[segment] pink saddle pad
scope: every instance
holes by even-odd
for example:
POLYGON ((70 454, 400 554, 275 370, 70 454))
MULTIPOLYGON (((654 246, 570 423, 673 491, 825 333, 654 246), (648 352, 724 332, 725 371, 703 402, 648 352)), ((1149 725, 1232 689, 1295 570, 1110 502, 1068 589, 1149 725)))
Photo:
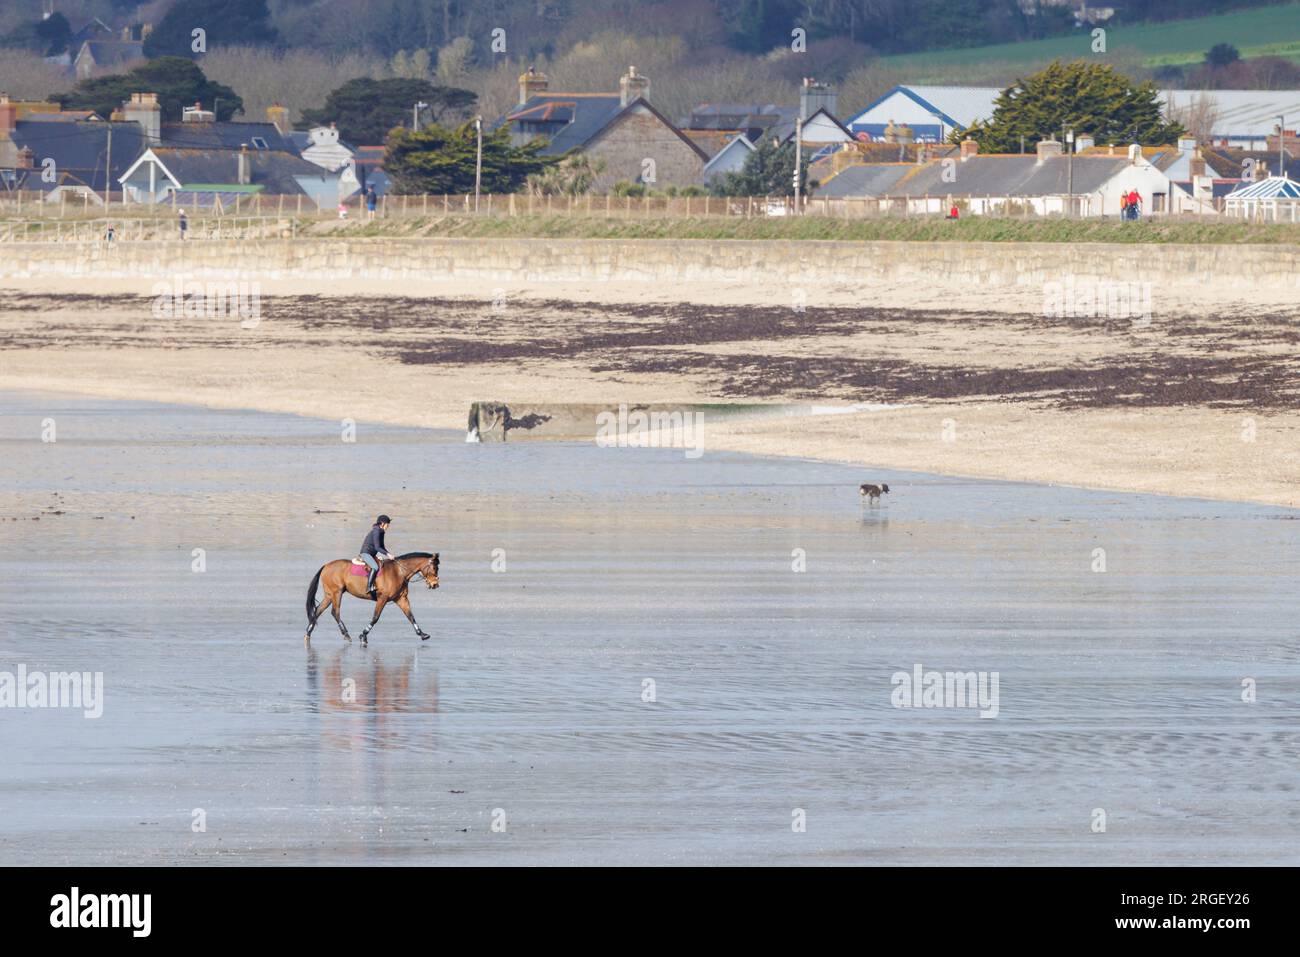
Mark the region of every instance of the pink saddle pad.
POLYGON ((368 565, 363 564, 356 564, 354 563, 350 565, 350 574, 364 577, 368 575, 370 570, 368 565))

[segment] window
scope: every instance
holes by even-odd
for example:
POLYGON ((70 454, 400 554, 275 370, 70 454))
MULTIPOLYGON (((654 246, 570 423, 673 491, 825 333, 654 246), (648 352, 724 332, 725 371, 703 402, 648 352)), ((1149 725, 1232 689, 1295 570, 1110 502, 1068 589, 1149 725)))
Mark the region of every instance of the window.
POLYGON ((261 150, 266 150, 270 148, 264 138, 255 136, 250 140, 255 148, 261 150))

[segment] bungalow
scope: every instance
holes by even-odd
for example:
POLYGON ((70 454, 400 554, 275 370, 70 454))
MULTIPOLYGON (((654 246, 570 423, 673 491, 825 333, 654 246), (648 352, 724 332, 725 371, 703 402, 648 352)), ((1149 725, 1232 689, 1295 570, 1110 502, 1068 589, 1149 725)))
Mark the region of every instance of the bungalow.
POLYGON ((320 207, 332 207, 344 196, 341 171, 330 173, 290 152, 275 150, 251 150, 244 146, 238 149, 149 147, 120 178, 121 187, 130 201, 141 203, 159 203, 178 191, 195 195, 185 201, 197 205, 212 205, 218 196, 253 195, 306 195, 320 207))
POLYGON ((1122 155, 1064 155, 1061 143, 1049 139, 1039 143, 1035 154, 980 155, 975 141, 965 140, 959 155, 912 164, 896 163, 848 167, 830 178, 816 193, 820 198, 892 197, 904 204, 909 212, 943 212, 951 202, 963 202, 971 213, 995 213, 1027 207, 1037 214, 1062 214, 1073 205, 1076 216, 1120 215, 1120 196, 1135 189, 1142 198, 1144 214, 1159 214, 1186 209, 1194 200, 1181 191, 1173 192, 1169 178, 1144 157, 1136 144, 1122 155))
POLYGON ((591 158, 597 171, 592 189, 604 192, 620 182, 642 183, 655 187, 696 185, 702 181, 704 164, 711 158, 647 100, 650 80, 632 67, 620 79, 619 93, 569 93, 548 91, 547 77, 531 68, 519 78, 519 107, 494 124, 494 129, 508 127, 513 143, 520 144, 543 138, 542 155, 559 156, 575 150, 591 158))

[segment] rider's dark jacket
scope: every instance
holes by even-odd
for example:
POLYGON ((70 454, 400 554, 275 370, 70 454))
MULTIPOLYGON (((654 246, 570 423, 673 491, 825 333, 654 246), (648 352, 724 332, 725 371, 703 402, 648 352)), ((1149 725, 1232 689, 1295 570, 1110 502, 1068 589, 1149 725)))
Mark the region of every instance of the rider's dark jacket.
POLYGON ((379 554, 387 552, 384 541, 384 530, 376 523, 370 530, 365 539, 361 550, 361 554, 368 555, 378 558, 379 554))

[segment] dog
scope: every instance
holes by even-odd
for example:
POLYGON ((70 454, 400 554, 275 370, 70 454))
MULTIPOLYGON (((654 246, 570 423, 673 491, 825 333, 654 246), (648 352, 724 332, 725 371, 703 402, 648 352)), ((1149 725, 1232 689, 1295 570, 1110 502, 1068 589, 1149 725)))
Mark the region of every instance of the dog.
POLYGON ((882 494, 889 493, 890 489, 886 483, 878 486, 874 484, 862 484, 859 490, 860 496, 866 497, 870 502, 877 502, 882 494))

